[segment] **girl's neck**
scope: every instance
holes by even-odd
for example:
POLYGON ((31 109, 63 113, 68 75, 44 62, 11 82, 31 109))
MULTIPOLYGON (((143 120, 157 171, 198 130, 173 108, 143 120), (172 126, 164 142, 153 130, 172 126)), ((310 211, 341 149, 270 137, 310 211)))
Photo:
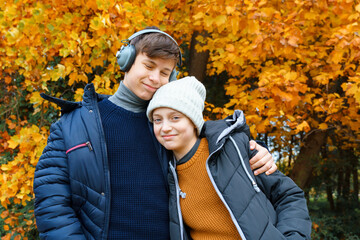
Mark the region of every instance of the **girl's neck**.
POLYGON ((192 158, 192 157, 196 152, 199 146, 200 142, 200 138, 196 138, 194 142, 191 144, 188 145, 191 146, 187 151, 183 151, 183 153, 175 153, 177 152, 173 151, 174 156, 177 161, 178 164, 181 164, 188 161, 188 160, 192 158))

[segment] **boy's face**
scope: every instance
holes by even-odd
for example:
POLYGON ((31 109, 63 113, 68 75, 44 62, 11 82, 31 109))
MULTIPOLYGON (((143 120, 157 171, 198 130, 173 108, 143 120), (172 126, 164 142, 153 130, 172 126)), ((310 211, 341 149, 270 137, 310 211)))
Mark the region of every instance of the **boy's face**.
POLYGON ((192 121, 187 117, 183 114, 173 109, 169 108, 162 107, 154 110, 152 114, 153 120, 154 132, 157 139, 167 150, 172 150, 175 156, 178 160, 184 156, 188 152, 189 152, 196 142, 197 139, 196 128, 192 121))
POLYGON ((158 88, 167 83, 172 72, 176 64, 175 60, 170 59, 154 58, 149 58, 145 53, 139 53, 136 58, 133 65, 130 69, 125 75, 124 82, 125 86, 131 90, 135 95, 144 100, 150 100, 158 88))

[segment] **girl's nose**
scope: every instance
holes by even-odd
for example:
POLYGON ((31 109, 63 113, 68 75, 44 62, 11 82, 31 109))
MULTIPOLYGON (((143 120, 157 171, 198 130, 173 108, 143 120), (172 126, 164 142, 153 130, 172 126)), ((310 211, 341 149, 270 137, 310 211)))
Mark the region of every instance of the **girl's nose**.
POLYGON ((165 120, 162 126, 162 131, 166 132, 171 131, 172 128, 170 124, 166 121, 165 120))

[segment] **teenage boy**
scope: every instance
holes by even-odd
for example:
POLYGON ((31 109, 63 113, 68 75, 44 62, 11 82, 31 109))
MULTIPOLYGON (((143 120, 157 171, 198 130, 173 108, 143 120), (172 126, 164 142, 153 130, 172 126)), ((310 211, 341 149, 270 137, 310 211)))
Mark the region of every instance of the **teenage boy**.
MULTIPOLYGON (((132 35, 117 55, 120 67, 126 74, 114 96, 104 96, 96 93, 93 84, 88 84, 85 88, 82 102, 70 102, 44 95, 44 98, 56 103, 62 108, 62 118, 51 126, 48 142, 36 167, 34 183, 35 203, 35 214, 41 239, 169 239, 168 186, 167 178, 168 166, 168 152, 157 142, 145 113, 149 101, 157 89, 175 77, 175 64, 181 60, 180 50, 175 40, 167 34, 156 29, 147 29, 132 35)), ((269 153, 263 148, 256 146, 263 153, 265 159, 269 159, 269 153)), ((265 166, 274 166, 271 157, 265 166)), ((265 160, 260 160, 257 164, 263 165, 265 160)), ((270 174, 277 168, 271 167, 270 174)))

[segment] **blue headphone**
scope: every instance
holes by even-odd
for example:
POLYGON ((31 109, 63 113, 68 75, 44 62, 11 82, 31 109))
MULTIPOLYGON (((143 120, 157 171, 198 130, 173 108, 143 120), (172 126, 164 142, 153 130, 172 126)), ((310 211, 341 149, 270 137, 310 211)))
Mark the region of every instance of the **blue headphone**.
MULTIPOLYGON (((121 47, 121 49, 116 53, 117 62, 120 67, 121 71, 127 72, 131 67, 135 60, 136 56, 136 51, 135 46, 130 44, 130 41, 140 35, 148 33, 159 33, 163 34, 167 36, 179 47, 178 45, 176 41, 168 34, 162 31, 155 29, 144 29, 134 34, 127 39, 120 41, 125 44, 121 47)), ((172 81, 177 79, 178 72, 174 69, 171 74, 168 81, 172 81)), ((182 57, 181 53, 180 48, 179 49, 179 61, 177 65, 180 67, 182 63, 182 57)))

